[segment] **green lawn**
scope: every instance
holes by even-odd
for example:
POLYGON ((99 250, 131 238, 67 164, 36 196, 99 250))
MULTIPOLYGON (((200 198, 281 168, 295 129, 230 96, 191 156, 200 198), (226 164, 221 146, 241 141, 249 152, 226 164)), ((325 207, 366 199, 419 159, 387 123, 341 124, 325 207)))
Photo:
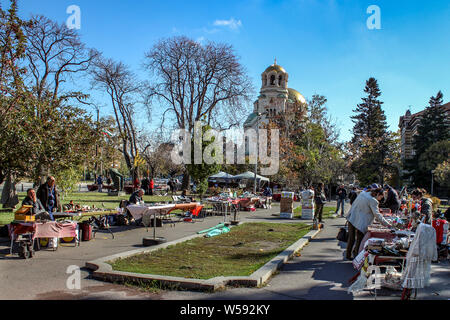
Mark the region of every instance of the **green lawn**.
POLYGON ((114 270, 146 274, 154 274, 189 278, 208 279, 219 276, 249 276, 258 269, 308 232, 311 227, 303 223, 287 224, 265 223, 247 223, 232 228, 231 232, 210 238, 201 237, 149 253, 116 260, 111 263, 114 270))
MULTIPOLYGON (((334 207, 324 206, 323 211, 323 219, 333 219, 336 217, 332 216, 335 214, 336 210, 336 208, 334 207)), ((294 218, 299 219, 301 218, 301 206, 300 206, 294 209, 294 218)))

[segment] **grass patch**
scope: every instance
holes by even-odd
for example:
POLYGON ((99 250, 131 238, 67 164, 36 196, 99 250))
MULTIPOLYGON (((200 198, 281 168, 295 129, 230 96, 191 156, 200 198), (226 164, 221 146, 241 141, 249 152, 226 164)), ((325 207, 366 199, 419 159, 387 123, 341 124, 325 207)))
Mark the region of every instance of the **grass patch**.
POLYGON ((310 231, 310 226, 302 223, 288 224, 262 223, 247 223, 232 228, 229 233, 210 238, 197 238, 149 253, 116 260, 110 263, 114 270, 146 274, 154 274, 189 278, 208 279, 219 276, 249 276, 304 235, 310 231))
MULTIPOLYGON (((336 208, 334 207, 329 207, 325 206, 324 205, 322 218, 325 219, 333 219, 337 218, 333 216, 335 214, 336 210, 336 208)), ((295 208, 294 211, 294 219, 300 219, 301 217, 301 213, 302 209, 300 205, 299 207, 295 208)))

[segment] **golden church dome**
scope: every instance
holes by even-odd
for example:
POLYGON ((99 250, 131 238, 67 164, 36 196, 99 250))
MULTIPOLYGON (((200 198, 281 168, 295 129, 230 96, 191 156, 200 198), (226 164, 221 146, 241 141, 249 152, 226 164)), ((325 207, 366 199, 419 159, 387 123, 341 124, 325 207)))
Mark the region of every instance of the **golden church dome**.
POLYGON ((294 90, 296 89, 288 88, 288 99, 293 101, 294 102, 306 103, 306 99, 304 98, 302 94, 301 95, 298 91, 294 90))
POLYGON ((271 71, 282 72, 282 73, 286 73, 285 69, 284 68, 280 66, 275 63, 273 64, 267 68, 264 72, 267 73, 271 71))

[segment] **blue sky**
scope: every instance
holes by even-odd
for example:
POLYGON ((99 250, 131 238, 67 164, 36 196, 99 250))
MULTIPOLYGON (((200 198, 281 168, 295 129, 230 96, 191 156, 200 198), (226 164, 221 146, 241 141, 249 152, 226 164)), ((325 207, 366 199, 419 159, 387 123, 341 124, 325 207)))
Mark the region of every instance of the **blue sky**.
MULTIPOLYGON (((65 9, 71 5, 78 5, 81 10, 81 36, 86 44, 103 52, 105 56, 123 61, 138 72, 145 54, 158 39, 178 35, 186 35, 199 41, 210 40, 232 44, 259 92, 260 74, 277 58, 278 64, 284 67, 289 74, 289 86, 299 91, 308 99, 315 93, 327 96, 329 112, 336 120, 341 129, 341 140, 350 140, 352 124, 350 118, 353 110, 364 95, 363 91, 366 80, 373 75, 379 82, 387 120, 391 130, 397 130, 399 117, 405 113, 409 106, 413 113, 422 110, 428 103, 429 98, 440 90, 444 93, 444 102, 450 102, 450 2, 446 0, 421 1, 409 0, 366 1, 344 0, 296 0, 274 1, 257 0, 243 1, 146 1, 20 0, 19 4, 21 17, 28 18, 32 14, 43 14, 57 21, 65 22, 69 16, 65 9), (370 15, 366 11, 370 5, 378 5, 381 11, 381 30, 368 30, 366 23, 370 15)), ((104 107, 101 112, 106 114, 110 108, 104 107)), ((107 97, 99 97, 108 105, 107 97)))

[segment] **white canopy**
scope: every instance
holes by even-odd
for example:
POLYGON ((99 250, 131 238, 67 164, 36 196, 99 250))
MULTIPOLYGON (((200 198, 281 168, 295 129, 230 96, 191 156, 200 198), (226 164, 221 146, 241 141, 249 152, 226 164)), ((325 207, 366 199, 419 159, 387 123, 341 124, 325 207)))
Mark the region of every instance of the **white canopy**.
POLYGON ((208 181, 214 183, 218 182, 227 183, 232 181, 233 176, 225 172, 220 172, 218 173, 213 175, 209 177, 208 176, 208 181))
POLYGON ((222 178, 229 179, 233 178, 233 176, 225 172, 220 172, 218 173, 213 175, 208 178, 211 179, 215 179, 222 178))
MULTIPOLYGON (((233 179, 241 180, 242 179, 247 179, 254 180, 255 175, 253 172, 247 171, 247 172, 234 176, 233 175, 233 179)), ((262 181, 270 181, 270 179, 259 175, 256 175, 256 179, 262 181)))

